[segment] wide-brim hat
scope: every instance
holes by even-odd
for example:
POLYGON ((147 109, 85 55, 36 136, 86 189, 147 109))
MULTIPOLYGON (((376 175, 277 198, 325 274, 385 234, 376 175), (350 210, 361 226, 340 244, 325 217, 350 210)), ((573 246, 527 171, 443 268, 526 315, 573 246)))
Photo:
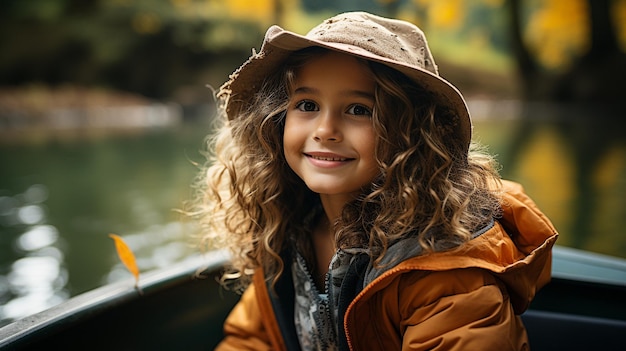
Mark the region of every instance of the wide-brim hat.
POLYGON ((230 75, 229 79, 220 89, 220 95, 225 98, 227 118, 232 119, 253 101, 253 97, 263 83, 264 79, 279 69, 292 52, 314 46, 322 47, 386 65, 402 73, 432 94, 439 105, 448 108, 459 117, 456 133, 460 143, 467 149, 471 141, 472 127, 469 111, 464 98, 457 88, 440 76, 423 31, 413 24, 405 21, 383 17, 364 12, 348 12, 330 18, 312 29, 304 36, 283 29, 275 24, 267 30, 260 52, 255 53, 234 72, 230 75))

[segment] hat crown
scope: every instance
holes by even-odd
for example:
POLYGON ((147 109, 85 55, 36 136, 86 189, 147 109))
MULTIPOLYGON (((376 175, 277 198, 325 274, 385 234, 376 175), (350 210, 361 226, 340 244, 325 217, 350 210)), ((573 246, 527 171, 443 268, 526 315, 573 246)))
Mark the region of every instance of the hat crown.
POLYGON ((378 16, 363 12, 351 12, 338 15, 328 19, 312 29, 307 33, 306 37, 311 39, 329 43, 345 44, 351 46, 353 52, 366 51, 375 55, 425 70, 438 76, 438 70, 426 41, 424 33, 416 26, 408 22, 378 16))

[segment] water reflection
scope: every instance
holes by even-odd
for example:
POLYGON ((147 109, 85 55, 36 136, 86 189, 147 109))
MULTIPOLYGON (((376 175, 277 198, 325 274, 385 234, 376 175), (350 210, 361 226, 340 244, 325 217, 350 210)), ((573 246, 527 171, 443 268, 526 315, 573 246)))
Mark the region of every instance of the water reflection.
POLYGON ((54 244, 58 239, 58 230, 54 226, 48 225, 36 225, 19 237, 16 244, 18 249, 22 251, 35 251, 54 244))
MULTIPOLYGON (((17 256, 12 263, 5 263, 0 276, 0 326, 20 318, 39 312, 63 302, 73 295, 68 287, 70 275, 66 266, 67 256, 63 253, 71 251, 56 227, 48 223, 45 204, 47 193, 46 187, 40 184, 30 186, 23 194, 0 197, 0 213, 5 233, 11 230, 19 231, 10 246, 17 256)), ((195 249, 184 235, 193 230, 191 224, 178 221, 161 224, 157 224, 161 220, 147 200, 137 193, 133 193, 130 208, 144 221, 152 221, 153 225, 146 225, 143 230, 122 235, 137 257, 137 263, 141 272, 169 266, 173 263, 184 261, 195 249)), ((129 271, 110 254, 109 269, 101 279, 98 286, 130 278, 129 271)), ((92 266, 94 262, 86 261, 82 263, 84 267, 92 266)), ((113 253, 113 243, 110 244, 108 252, 113 253)))
POLYGON ((197 172, 196 162, 201 161, 200 149, 207 130, 202 123, 164 129, 151 129, 139 134, 121 134, 98 139, 53 141, 31 144, 0 144, 0 326, 55 305, 71 297, 108 283, 127 279, 132 281, 132 276, 121 264, 108 233, 115 233, 124 238, 136 255, 139 268, 142 273, 179 262, 197 252, 192 234, 194 229, 190 223, 185 223, 176 211, 190 196, 190 185, 197 172))
POLYGON ((0 308, 0 320, 10 320, 20 318, 43 310, 53 306, 67 299, 70 293, 66 289, 68 274, 63 264, 64 254, 59 248, 59 232, 56 227, 47 223, 46 211, 44 205, 48 195, 48 189, 43 184, 33 184, 24 193, 13 196, 4 196, 0 198, 0 215, 5 226, 21 231, 12 244, 14 251, 22 256, 13 262, 0 280, 0 301, 5 302, 0 308))
POLYGON ((515 177, 533 189, 536 196, 562 233, 558 244, 626 258, 626 236, 624 231, 626 218, 626 124, 624 105, 601 100, 592 102, 583 100, 575 103, 526 103, 521 111, 517 129, 511 136, 501 158, 508 167, 506 174, 515 177))

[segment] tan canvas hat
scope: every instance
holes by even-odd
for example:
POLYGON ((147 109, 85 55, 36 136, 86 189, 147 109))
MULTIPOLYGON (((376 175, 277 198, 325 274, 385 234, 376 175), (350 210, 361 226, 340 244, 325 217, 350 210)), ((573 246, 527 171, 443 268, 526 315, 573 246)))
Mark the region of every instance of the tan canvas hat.
POLYGON ((345 53, 384 64, 404 74, 435 96, 439 104, 448 107, 458 115, 460 119, 458 134, 460 141, 467 149, 471 140, 472 128, 469 112, 465 101, 458 89, 440 76, 422 30, 409 22, 386 18, 364 12, 348 12, 329 18, 303 36, 283 29, 278 26, 271 26, 267 31, 260 52, 254 54, 230 76, 229 80, 220 88, 220 95, 226 94, 228 98, 226 108, 228 116, 231 120, 246 104, 260 87, 266 77, 278 69, 292 52, 312 46, 317 46, 345 53))

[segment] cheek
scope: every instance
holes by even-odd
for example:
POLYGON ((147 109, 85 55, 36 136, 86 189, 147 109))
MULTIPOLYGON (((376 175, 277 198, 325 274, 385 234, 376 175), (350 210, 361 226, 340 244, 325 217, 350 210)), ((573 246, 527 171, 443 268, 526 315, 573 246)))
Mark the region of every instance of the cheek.
POLYGON ((297 123, 294 123, 293 119, 286 117, 285 124, 283 134, 283 151, 288 161, 290 156, 297 152, 298 153, 302 146, 302 128, 299 127, 297 123))
POLYGON ((373 182, 373 179, 380 175, 381 171, 380 167, 376 158, 376 140, 373 135, 367 140, 371 141, 367 144, 367 148, 365 152, 367 154, 366 159, 366 166, 368 170, 367 172, 373 182))
POLYGON ((371 162, 376 163, 375 156, 376 142, 376 138, 375 133, 371 130, 367 130, 360 134, 357 140, 359 140, 361 153, 362 157, 367 158, 371 162))

